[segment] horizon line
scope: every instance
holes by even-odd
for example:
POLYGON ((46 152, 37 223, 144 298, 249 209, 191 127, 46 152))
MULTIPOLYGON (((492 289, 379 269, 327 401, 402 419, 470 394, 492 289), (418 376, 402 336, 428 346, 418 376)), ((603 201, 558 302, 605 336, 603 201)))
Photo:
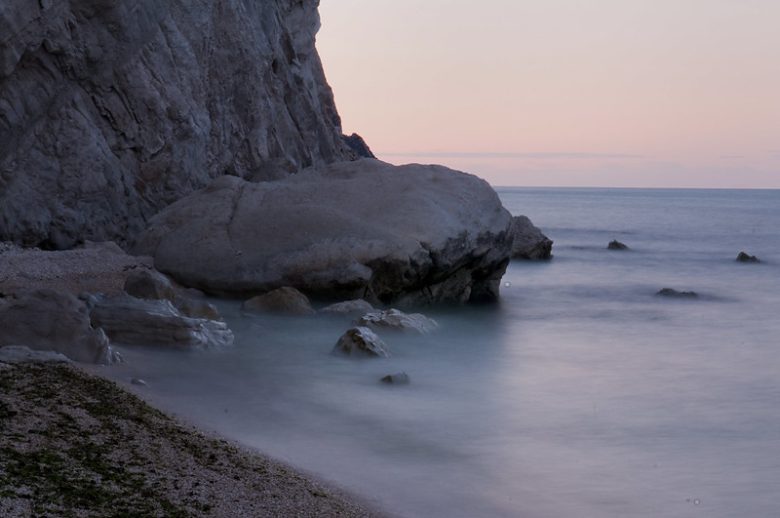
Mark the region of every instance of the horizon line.
POLYGON ((647 159, 646 155, 623 153, 572 152, 473 152, 439 151, 425 152, 417 151, 415 152, 376 152, 378 156, 399 157, 413 157, 420 158, 424 157, 441 158, 494 158, 498 159, 505 158, 553 159, 647 159))

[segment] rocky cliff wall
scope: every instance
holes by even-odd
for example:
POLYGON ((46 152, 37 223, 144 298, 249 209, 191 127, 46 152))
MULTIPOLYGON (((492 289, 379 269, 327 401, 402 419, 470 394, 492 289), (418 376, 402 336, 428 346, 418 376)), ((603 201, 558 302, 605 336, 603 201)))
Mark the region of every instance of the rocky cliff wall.
POLYGON ((65 249, 80 240, 125 239, 139 231, 160 208, 207 184, 212 178, 227 174, 258 180, 272 179, 314 165, 352 158, 355 154, 342 140, 340 120, 314 44, 319 24, 316 0, 5 0, 0 5, 0 240, 65 249))

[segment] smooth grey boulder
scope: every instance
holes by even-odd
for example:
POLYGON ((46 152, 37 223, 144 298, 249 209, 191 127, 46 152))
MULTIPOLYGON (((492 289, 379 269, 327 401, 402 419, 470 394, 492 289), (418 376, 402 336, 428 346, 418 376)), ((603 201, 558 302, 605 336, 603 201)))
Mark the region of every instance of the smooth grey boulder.
POLYGON ((535 260, 547 260, 552 258, 552 249, 553 241, 543 234, 540 229, 535 226, 528 217, 521 215, 512 218, 511 232, 512 238, 512 258, 518 259, 535 260))
POLYGON ((390 374, 385 376, 380 379, 381 382, 386 384, 401 385, 405 385, 410 384, 410 378, 406 372, 399 372, 401 373, 390 374))
POLYGON ((329 305, 319 310, 320 313, 335 315, 358 316, 374 310, 375 308, 368 302, 362 299, 354 299, 356 300, 343 301, 329 305))
POLYGON ((680 291, 670 288, 664 288, 658 291, 656 295, 661 296, 673 298, 688 298, 686 299, 698 298, 699 296, 696 292, 690 291, 680 291))
POLYGON ((252 298, 246 301, 242 305, 242 309, 246 311, 275 313, 293 315, 311 315, 316 313, 307 297, 297 289, 289 287, 282 287, 252 298))
POLYGON ((494 190, 480 178, 438 166, 409 165, 398 167, 368 158, 309 170, 281 181, 253 184, 234 177, 222 177, 206 188, 168 207, 150 221, 149 227, 139 238, 132 251, 153 256, 157 268, 184 285, 219 294, 253 294, 289 285, 313 297, 350 299, 355 298, 395 305, 422 305, 434 303, 496 300, 511 251, 510 214, 504 209, 494 190))
POLYGON ((91 319, 94 326, 102 328, 114 343, 128 345, 166 346, 192 348, 211 347, 221 347, 231 345, 234 338, 231 331, 225 323, 221 321, 186 317, 169 300, 147 300, 135 298, 128 295, 121 295, 114 297, 98 297, 91 312, 91 319))
POLYGON ((369 328, 360 326, 349 329, 340 337, 333 350, 334 353, 349 355, 375 357, 383 357, 385 358, 390 356, 385 343, 369 328))
POLYGON ((245 1, 125 0, 3 0, 0 4, 0 238, 55 249, 69 248, 83 239, 123 241, 143 228, 145 221, 164 206, 226 174, 269 180, 312 166, 356 156, 342 137, 341 123, 315 47, 315 35, 320 25, 316 0, 245 1))
POLYGON ((87 363, 110 364, 121 361, 121 357, 113 350, 104 331, 91 325, 88 308, 85 302, 68 293, 42 289, 18 293, 12 298, 0 299, 0 346, 23 344, 31 349, 58 352, 75 361, 87 363))
POLYGON ((760 261, 757 257, 749 254, 743 251, 740 251, 736 259, 736 261, 746 263, 759 263, 760 261))
POLYGON ((193 318, 201 318, 211 320, 222 320, 220 313, 216 307, 200 297, 190 296, 190 290, 182 289, 174 285, 168 277, 161 273, 151 269, 138 269, 129 274, 125 282, 124 291, 133 297, 142 299, 157 300, 169 300, 183 315, 193 318))
POLYGON ((370 312, 362 316, 356 323, 361 326, 365 326, 370 327, 376 330, 385 329, 399 331, 410 331, 422 334, 426 334, 435 330, 439 327, 437 321, 418 313, 406 314, 395 308, 387 310, 382 310, 370 312))
POLYGON ((0 371, 6 365, 10 365, 22 363, 69 363, 71 360, 63 354, 58 352, 47 350, 35 350, 26 346, 12 345, 0 346, 0 371))
POLYGON ((629 247, 625 244, 619 241, 615 240, 614 240, 610 242, 609 241, 607 248, 608 250, 612 250, 621 251, 629 250, 629 247))

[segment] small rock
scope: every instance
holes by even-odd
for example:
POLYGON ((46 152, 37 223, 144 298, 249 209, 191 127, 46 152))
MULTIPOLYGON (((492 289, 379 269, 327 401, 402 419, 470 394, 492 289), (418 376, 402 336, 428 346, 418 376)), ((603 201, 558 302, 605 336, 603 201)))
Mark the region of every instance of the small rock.
POLYGON ((438 328, 438 324, 436 321, 418 313, 408 314, 402 312, 397 309, 391 309, 366 313, 358 320, 357 324, 361 326, 367 326, 377 329, 388 329, 404 331, 414 331, 424 335, 438 328))
POLYGON ((513 241, 512 248, 512 258, 516 259, 537 260, 548 260, 552 258, 551 250, 552 250, 553 241, 543 234, 540 229, 535 226, 528 217, 522 215, 513 217, 510 229, 513 241))
POLYGON ((380 381, 387 384, 405 385, 410 383, 410 379, 407 373, 403 372, 391 374, 382 377, 380 381))
POLYGON ((143 269, 139 270, 135 270, 127 276, 124 287, 124 291, 131 296, 141 299, 166 300, 173 301, 177 296, 173 285, 169 279, 163 274, 154 270, 143 269))
POLYGON ((320 312, 324 313, 342 315, 361 315, 374 310, 375 308, 368 302, 362 299, 357 299, 353 300, 345 301, 333 304, 321 309, 320 312))
POLYGON ((661 296, 679 298, 698 298, 699 295, 695 292, 691 291, 680 291, 670 288, 664 288, 658 291, 656 295, 661 296))
POLYGON ((315 313, 308 298, 297 289, 290 287, 282 287, 261 295, 251 298, 243 303, 242 309, 249 311, 262 312, 269 312, 293 315, 310 315, 315 313))
POLYGON ((389 357, 386 344, 370 329, 366 327, 355 327, 348 330, 339 339, 333 350, 335 352, 347 355, 359 354, 376 357, 389 357))
POLYGON ((612 241, 608 243, 607 249, 612 250, 629 250, 629 247, 625 244, 619 241, 615 240, 612 241))
POLYGON ((750 255, 743 251, 740 251, 736 259, 736 261, 746 263, 759 263, 760 261, 756 256, 750 255))
POLYGON ((147 382, 144 380, 140 378, 132 378, 131 380, 131 384, 139 386, 147 386, 147 382))

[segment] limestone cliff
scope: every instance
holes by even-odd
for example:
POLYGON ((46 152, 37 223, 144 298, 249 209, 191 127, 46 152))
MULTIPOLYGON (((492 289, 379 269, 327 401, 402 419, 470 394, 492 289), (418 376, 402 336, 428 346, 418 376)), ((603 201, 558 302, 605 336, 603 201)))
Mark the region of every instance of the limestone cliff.
POLYGON ((314 44, 319 24, 316 0, 5 0, 0 3, 0 239, 55 248, 67 247, 82 239, 125 239, 144 227, 146 220, 164 206, 205 185, 215 177, 227 174, 261 181, 311 166, 351 158, 355 155, 342 138, 340 120, 314 44))

